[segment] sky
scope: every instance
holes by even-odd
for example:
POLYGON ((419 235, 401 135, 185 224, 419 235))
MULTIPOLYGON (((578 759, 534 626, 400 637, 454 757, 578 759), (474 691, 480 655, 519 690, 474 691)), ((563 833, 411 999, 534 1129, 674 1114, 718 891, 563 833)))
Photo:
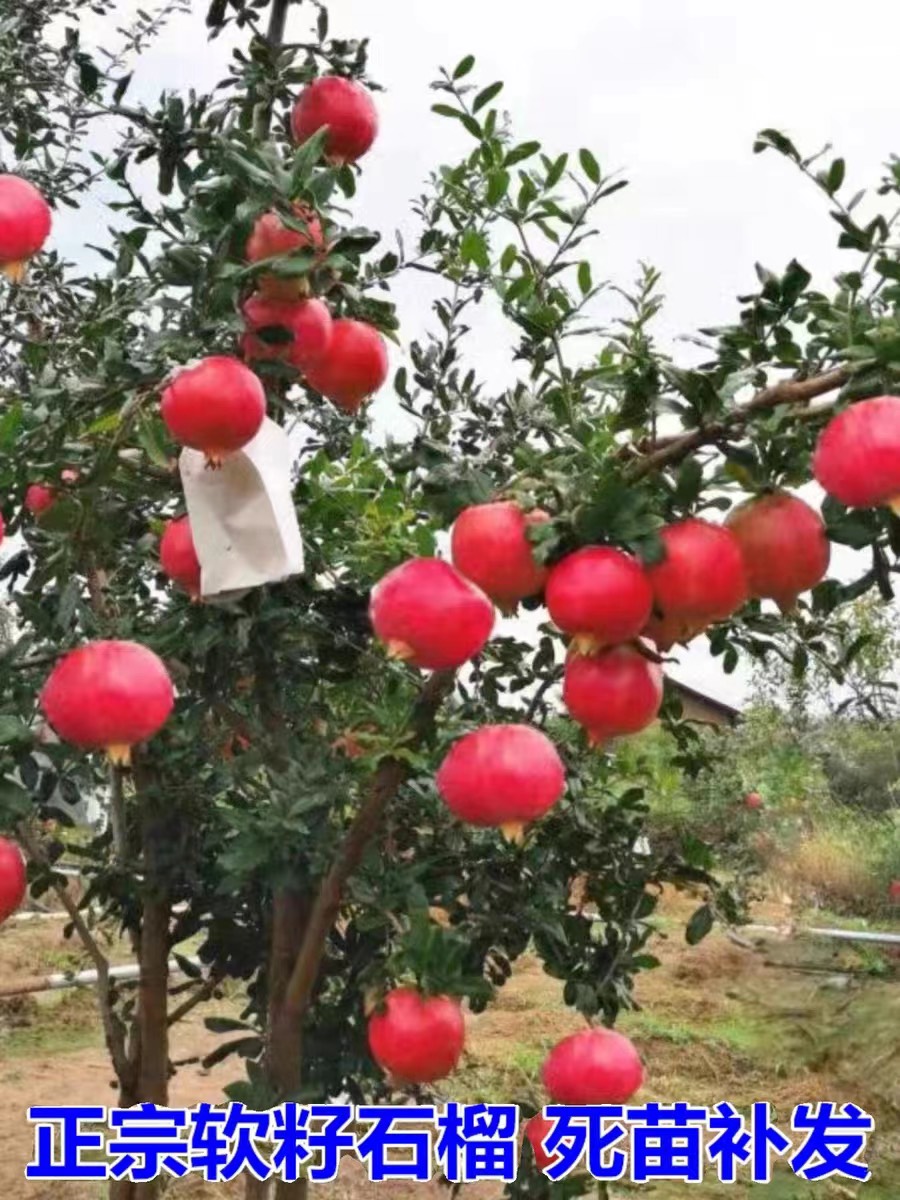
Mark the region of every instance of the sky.
MULTIPOLYGON (((806 155, 830 142, 847 161, 846 196, 878 185, 883 164, 897 147, 896 48, 900 41, 900 6, 881 0, 756 0, 751 4, 722 0, 476 0, 333 0, 331 34, 370 38, 370 74, 388 89, 377 97, 382 129, 366 160, 354 211, 359 222, 384 232, 415 228, 409 205, 433 167, 464 152, 468 140, 456 123, 431 114, 429 82, 468 53, 477 56, 472 81, 507 83, 499 103, 510 111, 518 140, 538 139, 550 154, 588 146, 607 173, 620 169, 631 182, 600 209, 601 236, 590 245, 594 277, 628 285, 642 259, 661 269, 667 303, 658 331, 666 347, 687 358, 677 335, 735 319, 737 295, 754 290, 756 261, 778 271, 796 256, 825 289, 834 274, 850 265, 823 197, 778 154, 752 154, 753 135, 764 126, 783 129, 806 155)), ((206 44, 205 2, 195 0, 192 15, 173 22, 159 44, 142 58, 134 89, 149 100, 165 86, 207 86, 222 77, 229 38, 206 44)), ((749 679, 744 668, 725 678, 700 641, 683 655, 676 677, 732 704, 744 701, 749 679)), ((508 336, 498 320, 486 317, 475 329, 467 352, 483 377, 498 387, 513 379, 508 336)), ((421 276, 411 273, 396 291, 403 340, 419 337, 427 323, 429 296, 421 276)), ((73 256, 86 240, 84 224, 62 217, 60 247, 73 256)), ((302 39, 314 12, 308 3, 291 8, 287 39, 302 39)), ((387 395, 372 408, 376 424, 390 428, 401 416, 387 395)), ((852 553, 838 547, 832 572, 850 578, 855 570, 852 553)), ((142 6, 128 1, 119 13, 142 6)))

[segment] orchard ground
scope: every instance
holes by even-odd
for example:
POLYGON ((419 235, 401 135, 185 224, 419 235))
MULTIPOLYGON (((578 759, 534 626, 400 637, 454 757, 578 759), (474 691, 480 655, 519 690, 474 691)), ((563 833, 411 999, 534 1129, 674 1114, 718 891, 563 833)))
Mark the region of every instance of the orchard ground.
MULTIPOLYGON (((676 1184, 611 1189, 611 1200, 634 1196, 681 1200, 695 1192, 716 1198, 764 1194, 775 1200, 828 1200, 859 1196, 869 1200, 895 1200, 900 1191, 900 955, 848 944, 772 936, 746 950, 717 929, 698 947, 686 946, 682 929, 697 900, 672 893, 665 897, 651 948, 663 965, 639 976, 636 996, 644 1011, 624 1015, 619 1026, 635 1039, 649 1067, 644 1100, 710 1103, 726 1098, 740 1107, 758 1099, 771 1100, 782 1119, 798 1101, 855 1101, 874 1114, 877 1132, 869 1147, 873 1180, 863 1188, 831 1183, 810 1186, 782 1173, 767 1187, 707 1185, 695 1189, 676 1184)), ((32 1147, 23 1112, 29 1104, 115 1102, 90 991, 68 991, 0 1003, 0 1194, 7 1200, 97 1200, 96 1184, 26 1184, 22 1175, 32 1147)), ((447 1082, 443 1096, 461 1101, 506 1100, 533 1088, 544 1053, 554 1040, 580 1027, 578 1017, 562 1005, 559 985, 528 957, 485 1014, 468 1018, 469 1036, 464 1064, 447 1082)), ((62 939, 61 922, 8 925, 0 933, 0 981, 87 966, 77 947, 62 939)), ((178 1069, 170 1103, 183 1106, 220 1098, 223 1086, 239 1075, 237 1060, 230 1059, 205 1073, 196 1060, 178 1069)), ((356 1164, 346 1163, 338 1183, 314 1189, 323 1200, 449 1195, 439 1184, 377 1186, 366 1182, 356 1164)), ((197 1011, 174 1031, 173 1060, 200 1059, 222 1040, 204 1030, 203 1016, 235 1013, 240 999, 235 994, 197 1011)), ((212 1187, 196 1180, 174 1186, 168 1194, 179 1198, 242 1197, 242 1187, 212 1187)), ((792 914, 777 900, 765 900, 754 909, 755 921, 785 927, 792 917, 802 924, 810 914, 792 914)), ((495 1200, 501 1190, 490 1183, 467 1187, 474 1200, 495 1200)), ((900 930, 900 918, 879 925, 900 930)), ((113 958, 128 959, 124 946, 113 958)))

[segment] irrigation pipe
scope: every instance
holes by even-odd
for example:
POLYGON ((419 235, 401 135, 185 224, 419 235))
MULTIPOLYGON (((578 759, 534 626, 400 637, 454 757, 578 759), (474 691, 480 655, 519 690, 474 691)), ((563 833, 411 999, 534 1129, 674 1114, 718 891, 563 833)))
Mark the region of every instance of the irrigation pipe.
MULTIPOLYGON (((84 987, 96 985, 98 976, 96 970, 92 969, 74 973, 57 973, 29 979, 23 979, 13 984, 0 985, 0 999, 29 994, 33 994, 75 987, 84 987)), ((138 964, 111 966, 108 971, 110 980, 125 981, 132 981, 140 979, 140 968, 138 964)), ((184 971, 177 961, 169 961, 168 968, 170 975, 184 975, 184 971)), ((198 958, 186 958, 186 962, 199 968, 201 964, 198 958)))

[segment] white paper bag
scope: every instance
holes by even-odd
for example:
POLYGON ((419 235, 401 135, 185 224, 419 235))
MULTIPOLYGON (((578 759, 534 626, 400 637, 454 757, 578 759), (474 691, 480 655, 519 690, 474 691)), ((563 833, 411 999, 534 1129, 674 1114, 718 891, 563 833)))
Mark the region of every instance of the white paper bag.
POLYGON ((179 465, 194 543, 201 566, 201 595, 205 598, 221 597, 303 573, 304 563, 302 540, 292 496, 290 448, 284 429, 267 418, 255 438, 240 451, 226 457, 220 468, 208 468, 204 454, 186 447, 181 453, 179 465))

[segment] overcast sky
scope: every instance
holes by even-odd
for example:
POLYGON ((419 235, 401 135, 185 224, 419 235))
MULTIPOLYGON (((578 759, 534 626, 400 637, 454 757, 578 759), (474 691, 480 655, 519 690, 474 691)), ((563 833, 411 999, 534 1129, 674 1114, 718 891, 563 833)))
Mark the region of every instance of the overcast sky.
MULTIPOLYGON (((851 260, 836 248, 836 229, 821 195, 778 155, 752 155, 754 134, 767 125, 785 130, 806 154, 830 140, 847 161, 847 196, 878 183, 883 163, 897 146, 897 47, 900 42, 900 6, 885 0, 753 0, 555 0, 551 4, 522 0, 333 0, 331 33, 371 39, 371 74, 389 90, 378 97, 382 132, 365 162, 355 210, 360 222, 383 231, 414 228, 408 205, 433 166, 456 158, 468 141, 456 123, 430 114, 429 80, 471 51, 477 58, 473 81, 505 80, 503 99, 520 140, 537 138, 550 153, 590 146, 607 172, 621 168, 632 183, 600 209, 601 235, 593 244, 594 278, 629 283, 641 258, 662 269, 667 306, 659 329, 665 338, 735 319, 737 295, 755 288, 754 262, 779 270, 797 256, 822 287, 851 260)), ((195 0, 193 16, 172 22, 162 42, 142 59, 137 88, 149 100, 165 86, 202 88, 221 77, 228 39, 207 46, 203 23, 206 1, 195 0)), ((500 386, 513 378, 507 343, 498 323, 487 318, 479 327, 468 352, 490 382, 500 386)), ((747 682, 744 672, 726 679, 700 646, 684 656, 680 678, 727 700, 740 703, 747 682)), ((397 289, 403 338, 420 335, 429 314, 420 276, 397 289)), ((71 219, 58 229, 61 246, 71 255, 89 236, 71 219)), ((302 39, 314 10, 305 3, 291 11, 287 37, 302 39)), ((389 397, 382 397, 378 423, 393 422, 389 397)), ((837 558, 840 574, 854 570, 843 551, 837 558)))

